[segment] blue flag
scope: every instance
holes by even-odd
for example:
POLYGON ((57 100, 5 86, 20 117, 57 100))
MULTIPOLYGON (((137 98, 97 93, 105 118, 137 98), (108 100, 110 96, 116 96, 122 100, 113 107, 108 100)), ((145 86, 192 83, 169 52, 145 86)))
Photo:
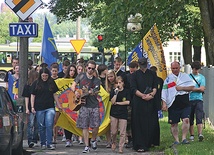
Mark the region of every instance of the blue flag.
POLYGON ((142 48, 141 41, 133 50, 129 56, 128 55, 127 64, 128 65, 133 61, 138 61, 138 59, 142 57, 143 53, 142 52, 142 48))
POLYGON ((58 60, 59 58, 57 47, 51 30, 48 22, 46 16, 45 18, 44 26, 43 37, 42 44, 41 55, 43 58, 44 63, 48 64, 49 68, 52 63, 57 62, 57 58, 58 60))

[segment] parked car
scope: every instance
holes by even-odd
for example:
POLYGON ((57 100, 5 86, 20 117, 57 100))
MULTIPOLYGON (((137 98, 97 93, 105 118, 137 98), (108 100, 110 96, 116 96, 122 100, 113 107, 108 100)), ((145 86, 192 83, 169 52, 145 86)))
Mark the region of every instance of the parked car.
POLYGON ((14 105, 14 104, 8 93, 4 87, 0 86, 0 155, 22 155, 23 153, 23 149, 24 123, 22 119, 19 115, 22 113, 23 113, 23 106, 18 106, 14 105))

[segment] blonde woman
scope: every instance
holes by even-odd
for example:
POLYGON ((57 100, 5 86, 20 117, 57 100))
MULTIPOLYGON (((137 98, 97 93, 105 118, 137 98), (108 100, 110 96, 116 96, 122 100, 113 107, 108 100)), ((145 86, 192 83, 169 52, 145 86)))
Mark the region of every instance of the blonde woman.
POLYGON ((110 93, 112 88, 115 88, 116 84, 116 77, 117 77, 114 71, 112 70, 108 70, 106 77, 105 88, 108 93, 110 93))
MULTIPOLYGON (((112 89, 116 88, 116 75, 114 71, 112 70, 108 70, 106 74, 105 89, 108 93, 110 93, 112 89)), ((111 130, 109 129, 106 133, 107 144, 106 146, 107 148, 111 148, 111 130)))

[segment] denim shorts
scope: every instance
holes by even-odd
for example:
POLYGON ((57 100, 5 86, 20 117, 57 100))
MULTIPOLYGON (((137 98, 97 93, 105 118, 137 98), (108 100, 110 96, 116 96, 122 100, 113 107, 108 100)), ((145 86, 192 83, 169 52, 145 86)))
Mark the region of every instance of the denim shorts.
POLYGON ((90 127, 91 128, 95 128, 100 126, 100 113, 99 108, 89 108, 82 106, 79 111, 79 113, 76 126, 79 128, 84 129, 86 129, 90 127))

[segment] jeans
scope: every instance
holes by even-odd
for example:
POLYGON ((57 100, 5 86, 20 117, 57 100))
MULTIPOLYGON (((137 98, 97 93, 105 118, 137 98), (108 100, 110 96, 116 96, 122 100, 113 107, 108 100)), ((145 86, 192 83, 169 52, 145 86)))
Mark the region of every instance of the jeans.
POLYGON ((55 113, 55 109, 54 108, 50 108, 48 109, 43 110, 39 111, 36 111, 36 115, 39 129, 41 145, 47 145, 47 146, 52 144, 53 133, 53 129, 55 113))
POLYGON ((37 122, 36 115, 32 113, 31 113, 27 115, 28 122, 27 123, 27 133, 28 141, 28 145, 32 142, 37 143, 38 139, 38 126, 37 122))

